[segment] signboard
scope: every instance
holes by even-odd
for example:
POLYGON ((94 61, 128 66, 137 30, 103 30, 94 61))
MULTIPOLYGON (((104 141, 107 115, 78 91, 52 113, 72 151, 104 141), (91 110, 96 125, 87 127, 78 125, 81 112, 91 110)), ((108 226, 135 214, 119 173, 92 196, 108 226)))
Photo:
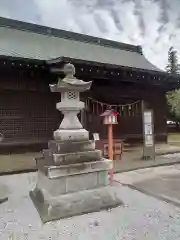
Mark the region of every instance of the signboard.
POLYGON ((144 111, 144 123, 148 123, 151 124, 152 122, 152 112, 150 111, 144 111))
POLYGON ((143 113, 143 124, 144 142, 143 155, 143 159, 155 159, 155 153, 154 136, 154 131, 153 116, 153 112, 150 110, 144 110, 143 113))
POLYGON ((99 141, 100 140, 99 133, 93 133, 94 142, 95 141, 99 141))
POLYGON ((145 134, 148 135, 152 135, 153 134, 152 129, 152 124, 145 124, 145 134))
POLYGON ((148 146, 152 146, 154 145, 153 140, 153 128, 152 115, 152 111, 144 111, 144 135, 145 145, 148 146))

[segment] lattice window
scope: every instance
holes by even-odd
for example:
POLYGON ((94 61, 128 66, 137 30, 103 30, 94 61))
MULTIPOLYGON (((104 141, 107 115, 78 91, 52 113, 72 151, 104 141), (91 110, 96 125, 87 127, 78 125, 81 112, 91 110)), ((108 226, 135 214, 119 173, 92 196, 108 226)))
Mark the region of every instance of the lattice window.
POLYGON ((56 100, 56 95, 48 94, 37 92, 25 91, 27 92, 19 91, 3 91, 0 95, 0 133, 3 133, 4 137, 4 141, 14 142, 19 141, 19 142, 26 141, 34 141, 44 139, 50 139, 52 136, 54 130, 58 127, 61 121, 62 115, 55 109, 55 105, 59 98, 59 94, 56 100))
POLYGON ((68 99, 73 100, 73 99, 77 99, 78 95, 77 96, 77 92, 68 92, 67 97, 68 95, 68 99))
POLYGON ((11 118, 7 119, 1 119, 0 132, 3 133, 4 137, 4 140, 10 139, 10 138, 15 140, 14 138, 18 139, 22 139, 24 136, 24 132, 23 119, 20 119, 11 118))

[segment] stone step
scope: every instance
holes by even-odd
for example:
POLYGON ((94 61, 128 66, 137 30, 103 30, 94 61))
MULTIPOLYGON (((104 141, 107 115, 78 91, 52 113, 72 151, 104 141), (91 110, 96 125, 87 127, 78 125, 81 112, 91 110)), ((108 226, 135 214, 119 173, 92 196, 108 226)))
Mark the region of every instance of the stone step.
POLYGON ((101 150, 96 150, 83 152, 67 153, 61 153, 63 154, 56 153, 52 153, 48 150, 44 150, 43 153, 45 160, 46 163, 54 161, 52 162, 56 165, 65 165, 70 164, 87 162, 100 161, 102 157, 102 153, 101 150))
POLYGON ((60 141, 50 140, 48 143, 48 147, 52 153, 63 153, 80 152, 89 151, 94 150, 95 146, 94 147, 94 142, 90 140, 86 141, 69 141, 71 140, 65 141, 60 141))
POLYGON ((67 165, 55 166, 50 166, 44 169, 46 169, 44 172, 47 177, 51 179, 68 176, 85 174, 94 172, 105 171, 110 171, 108 170, 112 169, 112 162, 111 160, 103 159, 101 161, 97 162, 88 162, 72 164, 67 165))
POLYGON ((73 166, 64 166, 58 167, 55 169, 50 167, 48 171, 48 175, 43 174, 43 172, 39 171, 38 172, 38 182, 37 187, 40 189, 44 190, 43 193, 47 195, 48 195, 48 193, 53 196, 57 196, 63 194, 71 193, 73 192, 96 188, 100 187, 107 186, 109 182, 108 179, 108 172, 109 166, 109 162, 103 162, 103 165, 102 163, 97 166, 98 165, 89 164, 85 165, 84 169, 84 171, 80 165, 80 164, 73 166), (76 171, 79 167, 80 171, 76 171))

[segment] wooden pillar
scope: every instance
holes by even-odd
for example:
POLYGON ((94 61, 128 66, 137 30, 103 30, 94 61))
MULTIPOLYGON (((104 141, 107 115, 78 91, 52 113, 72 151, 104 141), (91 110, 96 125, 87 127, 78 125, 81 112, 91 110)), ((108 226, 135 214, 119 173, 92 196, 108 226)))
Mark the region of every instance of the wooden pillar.
MULTIPOLYGON (((108 155, 109 159, 113 161, 113 128, 112 124, 109 124, 108 127, 108 155)), ((113 182, 114 178, 113 177, 114 172, 113 170, 113 166, 112 169, 110 171, 110 182, 113 182)))
POLYGON ((110 160, 113 160, 113 133, 112 124, 109 124, 108 127, 108 156, 110 160))

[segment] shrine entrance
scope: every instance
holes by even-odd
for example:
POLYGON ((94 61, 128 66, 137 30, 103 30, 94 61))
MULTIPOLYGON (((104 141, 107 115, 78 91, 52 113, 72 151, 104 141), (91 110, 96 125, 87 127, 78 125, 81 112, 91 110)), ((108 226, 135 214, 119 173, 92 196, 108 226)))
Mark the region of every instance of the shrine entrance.
POLYGON ((93 98, 89 97, 86 101, 86 127, 90 132, 91 138, 93 133, 99 133, 100 140, 96 142, 96 147, 102 150, 104 157, 108 157, 108 149, 107 132, 107 128, 103 125, 102 118, 99 116, 109 108, 110 108, 117 112, 118 114, 117 118, 118 124, 113 125, 114 151, 114 160, 120 160, 122 157, 123 152, 124 152, 129 141, 132 142, 137 140, 135 139, 141 139, 141 143, 143 141, 142 112, 142 103, 140 100, 132 101, 129 100, 128 103, 114 104, 107 103, 99 101, 93 98))
POLYGON ((129 103, 115 104, 111 104, 102 102, 92 98, 88 98, 86 101, 86 126, 91 133, 95 132, 99 133, 102 139, 106 139, 107 135, 106 130, 102 124, 102 120, 100 116, 103 112, 109 108, 110 108, 114 110, 118 113, 118 124, 114 126, 114 138, 116 139, 120 139, 118 138, 124 139, 133 138, 133 136, 138 138, 142 137, 142 110, 141 108, 142 104, 140 100, 132 101, 129 100, 129 103))

